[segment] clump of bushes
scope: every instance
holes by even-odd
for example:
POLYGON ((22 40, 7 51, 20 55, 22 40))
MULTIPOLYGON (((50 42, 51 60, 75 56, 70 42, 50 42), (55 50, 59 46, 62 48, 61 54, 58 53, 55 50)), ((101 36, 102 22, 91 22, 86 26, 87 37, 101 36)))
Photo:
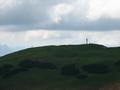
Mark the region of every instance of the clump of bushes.
POLYGON ((3 75, 3 78, 10 78, 10 77, 20 73, 20 72, 24 72, 29 70, 28 69, 17 67, 15 68, 14 68, 8 72, 3 75))
POLYGON ((8 64, 4 65, 1 67, 0 68, 0 75, 4 78, 10 78, 10 77, 20 73, 23 72, 29 71, 30 68, 34 68, 47 69, 56 69, 56 65, 53 64, 48 62, 43 62, 28 60, 24 60, 26 61, 21 61, 18 65, 13 67, 13 66, 8 64))
POLYGON ((84 79, 88 78, 88 76, 84 74, 81 74, 76 77, 79 79, 84 79))
POLYGON ((38 61, 26 60, 27 61, 23 61, 19 63, 19 66, 25 68, 34 68, 47 69, 56 69, 56 65, 53 64, 48 62, 40 62, 38 61))
POLYGON ((120 60, 116 62, 115 65, 115 66, 119 66, 120 68, 120 60))
POLYGON ((62 75, 66 75, 70 76, 79 75, 80 74, 80 70, 77 68, 75 64, 69 64, 71 65, 66 65, 61 68, 61 73, 62 75))
POLYGON ((56 69, 57 68, 56 65, 53 64, 48 62, 39 62, 39 65, 37 67, 41 69, 56 69))
POLYGON ((108 73, 109 71, 109 67, 107 65, 101 64, 90 64, 82 66, 82 68, 83 70, 88 72, 89 73, 97 73, 95 74, 99 73, 98 74, 108 73))
POLYGON ((9 72, 13 67, 12 65, 8 64, 4 64, 4 65, 0 67, 0 75, 3 75, 9 72))
POLYGON ((117 71, 118 70, 120 73, 120 60, 116 62, 115 61, 114 65, 117 71))
POLYGON ((82 74, 82 72, 78 69, 80 68, 77 68, 75 64, 68 64, 70 65, 66 65, 61 68, 61 74, 67 76, 74 76, 78 79, 84 79, 88 78, 88 76, 84 74, 82 74))

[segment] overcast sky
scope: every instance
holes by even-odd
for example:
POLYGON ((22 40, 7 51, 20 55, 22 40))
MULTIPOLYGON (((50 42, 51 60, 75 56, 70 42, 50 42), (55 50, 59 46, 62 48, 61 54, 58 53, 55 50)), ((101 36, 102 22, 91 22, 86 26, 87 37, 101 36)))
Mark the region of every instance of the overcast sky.
POLYGON ((95 43, 102 44, 108 46, 120 46, 120 4, 120 0, 0 0, 0 41, 2 45, 6 45, 10 47, 21 47, 26 48, 24 47, 39 46, 50 45, 71 44, 80 44, 85 43, 85 38, 87 37, 91 43, 95 43))

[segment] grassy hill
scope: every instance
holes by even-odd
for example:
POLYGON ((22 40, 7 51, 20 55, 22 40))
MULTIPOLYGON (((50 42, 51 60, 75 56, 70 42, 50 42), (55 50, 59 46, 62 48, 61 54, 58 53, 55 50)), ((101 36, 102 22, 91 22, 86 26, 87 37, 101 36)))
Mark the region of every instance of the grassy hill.
MULTIPOLYGON (((103 89, 106 88, 114 88, 109 86, 114 85, 116 88, 120 86, 119 81, 120 83, 120 47, 110 48, 106 47, 102 45, 92 44, 88 44, 86 45, 72 45, 52 46, 51 46, 31 48, 23 50, 4 56, 0 58, 0 90, 110 90, 108 89, 103 89)), ((111 90, 120 90, 120 89, 115 89, 115 88, 111 90)))

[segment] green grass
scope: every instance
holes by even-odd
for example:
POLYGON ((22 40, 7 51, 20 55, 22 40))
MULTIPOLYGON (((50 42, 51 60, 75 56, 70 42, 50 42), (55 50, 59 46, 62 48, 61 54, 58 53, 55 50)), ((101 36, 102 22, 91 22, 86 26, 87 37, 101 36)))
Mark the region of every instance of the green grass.
MULTIPOLYGON (((48 70, 35 68, 31 68, 30 70, 26 72, 22 72, 12 76, 13 77, 7 78, 2 78, 2 76, 0 76, 0 89, 3 90, 82 90, 82 88, 95 88, 111 83, 116 83, 120 82, 120 70, 119 68, 115 66, 115 63, 120 60, 120 47, 110 48, 105 47, 105 46, 93 44, 89 44, 87 45, 69 45, 55 46, 51 46, 41 47, 31 48, 23 50, 4 56, 0 58, 0 66, 2 66, 5 64, 10 64, 14 66, 15 67, 17 67, 20 62, 26 60, 30 60, 43 62, 49 62, 55 64, 57 67, 57 69, 53 70, 48 70), (77 76, 66 76, 61 74, 60 72, 62 67, 70 64, 74 64, 79 68, 82 73, 88 76, 88 78, 84 79, 79 79, 75 77, 77 76), (103 64, 107 65, 110 69, 110 73, 100 74, 89 73, 83 70, 82 69, 81 67, 89 64, 103 64)), ((90 89, 85 89, 88 90, 90 89)))

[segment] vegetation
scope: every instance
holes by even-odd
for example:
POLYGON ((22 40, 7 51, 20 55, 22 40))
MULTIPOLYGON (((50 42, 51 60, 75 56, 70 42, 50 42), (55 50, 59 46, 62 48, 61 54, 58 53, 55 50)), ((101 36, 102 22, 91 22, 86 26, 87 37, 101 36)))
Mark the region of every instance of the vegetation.
POLYGON ((102 45, 90 44, 86 44, 88 45, 71 45, 53 46, 39 47, 35 48, 31 48, 24 50, 19 51, 2 57, 0 59, 0 90, 59 90, 99 90, 100 87, 107 85, 114 83, 119 83, 120 81, 120 49, 119 47, 111 48, 106 47, 102 45))
POLYGON ((0 75, 3 75, 9 72, 13 66, 8 64, 6 64, 0 67, 0 75))
POLYGON ((89 73, 99 73, 97 74, 103 73, 101 74, 106 73, 110 72, 109 71, 109 67, 107 65, 101 64, 88 64, 90 65, 85 65, 81 68, 84 70, 88 72, 89 73))
POLYGON ((79 69, 74 65, 76 64, 72 64, 64 66, 63 66, 61 70, 61 74, 66 75, 71 75, 69 76, 73 75, 72 76, 80 74, 80 73, 79 69))
POLYGON ((81 74, 76 77, 79 79, 84 79, 88 78, 88 76, 84 74, 81 74))
POLYGON ((56 65, 55 65, 51 63, 46 62, 34 61, 30 60, 26 60, 19 63, 20 68, 21 67, 24 68, 35 68, 48 69, 56 69, 56 65))

